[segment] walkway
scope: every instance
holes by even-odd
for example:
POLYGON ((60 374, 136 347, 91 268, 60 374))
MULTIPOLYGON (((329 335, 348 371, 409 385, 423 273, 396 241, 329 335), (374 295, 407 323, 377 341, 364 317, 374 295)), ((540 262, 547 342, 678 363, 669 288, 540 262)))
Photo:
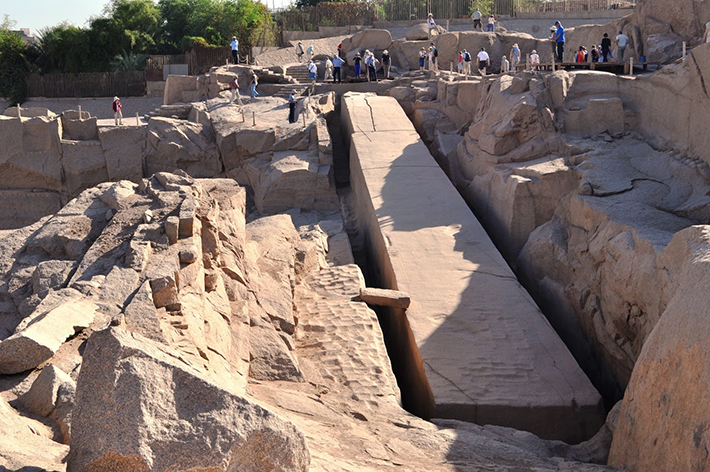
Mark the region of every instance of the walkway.
POLYGON ((409 365, 408 379, 398 378, 404 396, 408 388, 418 391, 412 407, 425 416, 452 418, 484 424, 495 424, 531 431, 543 437, 575 442, 586 439, 595 433, 604 421, 600 396, 528 294, 521 286, 477 220, 431 155, 395 99, 348 92, 341 101, 343 130, 350 139, 351 183, 359 226, 366 236, 370 264, 375 264, 381 286, 408 292, 413 302, 406 313, 391 313, 381 318, 384 333, 394 334, 400 344, 412 337, 417 346, 411 348, 414 365, 409 365), (428 395, 432 405, 422 404, 428 395))

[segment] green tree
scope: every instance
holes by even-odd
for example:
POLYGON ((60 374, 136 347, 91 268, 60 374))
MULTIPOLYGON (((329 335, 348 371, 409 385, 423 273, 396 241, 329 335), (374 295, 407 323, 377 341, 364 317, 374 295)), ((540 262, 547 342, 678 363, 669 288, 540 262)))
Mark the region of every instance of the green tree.
POLYGON ((495 0, 471 0, 470 5, 470 9, 469 14, 471 14, 478 8, 483 15, 489 15, 493 12, 494 4, 495 0))
POLYGON ((91 58, 91 38, 87 29, 70 26, 65 23, 53 27, 47 28, 39 32, 39 49, 40 55, 36 63, 44 73, 61 72, 77 73, 92 70, 91 58))
POLYGON ((35 54, 32 48, 26 45, 19 35, 10 31, 6 28, 10 24, 6 15, 5 21, 0 29, 0 96, 8 99, 11 105, 21 104, 26 100, 27 92, 26 80, 33 67, 32 63, 35 58, 35 54))

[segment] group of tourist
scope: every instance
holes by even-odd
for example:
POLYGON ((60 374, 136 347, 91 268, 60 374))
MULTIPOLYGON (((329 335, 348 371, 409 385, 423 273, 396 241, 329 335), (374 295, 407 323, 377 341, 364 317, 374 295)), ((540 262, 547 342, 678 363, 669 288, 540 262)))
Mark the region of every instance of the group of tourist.
MULTIPOLYGON (((479 8, 476 8, 472 14, 471 18, 473 22, 473 27, 474 31, 483 31, 482 20, 482 13, 479 8)), ((495 32, 495 26, 497 22, 494 15, 490 14, 487 21, 487 32, 495 32)))
POLYGON ((432 41, 428 48, 422 46, 419 52, 419 70, 430 70, 434 71, 438 70, 438 50, 432 41))

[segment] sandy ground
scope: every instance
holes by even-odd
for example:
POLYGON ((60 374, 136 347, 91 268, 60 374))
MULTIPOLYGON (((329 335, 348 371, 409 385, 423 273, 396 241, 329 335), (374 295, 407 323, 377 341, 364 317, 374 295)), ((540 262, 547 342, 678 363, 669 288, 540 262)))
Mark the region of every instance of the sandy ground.
MULTIPOLYGON (((47 108, 58 115, 65 110, 76 110, 80 105, 83 111, 88 111, 91 115, 101 119, 113 119, 113 114, 111 106, 114 97, 105 97, 103 98, 77 98, 31 99, 24 103, 21 107, 36 107, 47 108)), ((135 124, 135 114, 137 113, 142 116, 158 108, 163 104, 163 97, 154 98, 142 97, 121 97, 121 101, 123 105, 123 112, 124 120, 129 119, 131 124, 135 124)), ((4 112, 9 105, 7 101, 0 100, 0 109, 4 112)))

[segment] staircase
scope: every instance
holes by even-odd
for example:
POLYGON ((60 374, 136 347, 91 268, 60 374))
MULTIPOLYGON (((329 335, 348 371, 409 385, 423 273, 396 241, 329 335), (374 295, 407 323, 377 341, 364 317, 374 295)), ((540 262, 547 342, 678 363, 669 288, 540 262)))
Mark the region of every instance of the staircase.
POLYGON ((291 66, 286 69, 286 75, 294 79, 298 83, 304 84, 309 82, 308 77, 308 70, 306 64, 297 65, 291 66))
POLYGON ((294 84, 293 86, 283 87, 277 92, 272 96, 280 97, 288 100, 289 94, 293 91, 297 92, 294 95, 297 97, 299 97, 307 94, 307 90, 310 86, 306 84, 294 84))

